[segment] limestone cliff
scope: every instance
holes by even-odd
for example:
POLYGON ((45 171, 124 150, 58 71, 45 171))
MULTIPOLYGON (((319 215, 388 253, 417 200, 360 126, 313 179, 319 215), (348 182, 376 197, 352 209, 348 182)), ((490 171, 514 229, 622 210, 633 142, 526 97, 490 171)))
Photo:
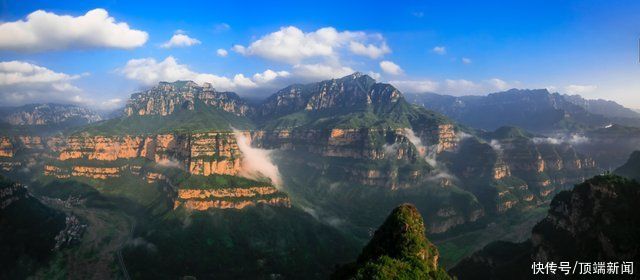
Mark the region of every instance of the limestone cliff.
POLYGON ((218 92, 208 82, 201 86, 191 81, 177 81, 172 83, 162 82, 151 89, 141 92, 133 94, 125 107, 124 112, 126 116, 141 115, 159 115, 164 116, 172 114, 179 110, 189 110, 193 111, 197 102, 201 102, 206 105, 214 107, 239 116, 245 116, 250 113, 251 108, 237 94, 230 92, 218 92))
POLYGON ((339 79, 326 80, 321 82, 303 85, 293 85, 285 88, 279 91, 267 99, 257 110, 257 115, 265 117, 274 117, 286 115, 299 111, 320 111, 339 108, 362 108, 368 106, 379 108, 398 102, 402 97, 401 93, 391 85, 378 83, 370 77, 361 73, 356 73, 339 79))
POLYGON ((243 187, 212 189, 179 189, 177 197, 174 204, 174 209, 180 207, 184 207, 185 209, 203 211, 214 208, 221 209, 242 209, 248 206, 254 206, 258 204, 265 204, 274 206, 291 207, 290 199, 285 195, 272 186, 254 186, 252 187, 243 187))
POLYGON ((219 174, 234 175, 239 172, 241 157, 234 135, 230 132, 207 132, 209 133, 181 134, 163 134, 143 136, 72 136, 64 140, 57 150, 59 151, 57 159, 61 161, 85 160, 111 162, 119 160, 146 159, 153 161, 161 165, 169 165, 185 169, 191 173, 201 175, 219 174))

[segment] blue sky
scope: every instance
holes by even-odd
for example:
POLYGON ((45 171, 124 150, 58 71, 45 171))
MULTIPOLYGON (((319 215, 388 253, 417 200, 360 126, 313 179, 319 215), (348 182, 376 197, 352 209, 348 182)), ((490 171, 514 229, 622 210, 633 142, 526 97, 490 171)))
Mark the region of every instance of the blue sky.
POLYGON ((358 1, 327 1, 304 4, 299 1, 214 2, 74 1, 2 1, 0 7, 0 91, 3 105, 48 101, 75 102, 98 108, 118 107, 134 91, 151 86, 159 80, 186 79, 212 83, 218 89, 235 91, 242 95, 257 97, 266 95, 289 83, 314 81, 339 76, 352 71, 369 73, 379 80, 392 83, 404 91, 423 92, 430 91, 452 95, 483 94, 511 88, 546 88, 563 93, 581 94, 585 97, 611 99, 633 108, 640 108, 640 74, 639 53, 640 25, 640 1, 511 1, 405 1, 386 2, 358 1), (80 19, 94 9, 103 9, 103 14, 95 13, 84 22, 80 19), (178 35, 175 45, 167 44, 174 35, 178 35), (26 17, 38 10, 47 11, 40 14, 26 17), (218 49, 224 49, 226 56, 218 55, 218 49))

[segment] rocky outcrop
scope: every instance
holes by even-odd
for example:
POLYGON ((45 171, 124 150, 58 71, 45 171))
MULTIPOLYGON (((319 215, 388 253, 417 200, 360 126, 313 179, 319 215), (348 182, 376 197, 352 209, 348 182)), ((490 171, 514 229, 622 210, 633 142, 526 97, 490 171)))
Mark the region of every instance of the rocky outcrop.
POLYGON ((370 77, 361 73, 356 73, 339 79, 328 80, 310 84, 302 85, 298 84, 287 87, 277 92, 266 100, 257 110, 257 115, 264 117, 277 117, 293 113, 299 111, 306 111, 311 112, 332 109, 348 108, 353 109, 369 106, 376 108, 384 107, 397 102, 402 98, 401 93, 395 88, 388 84, 376 83, 376 81, 370 77))
POLYGON ((194 174, 207 176, 213 174, 235 175, 239 172, 241 163, 241 155, 234 136, 232 132, 210 132, 208 133, 184 134, 162 134, 151 136, 75 136, 69 137, 59 149, 58 160, 63 161, 74 160, 111 161, 144 158, 154 161, 160 165, 171 166, 182 168, 194 174))
POLYGON ((174 208, 183 207, 190 210, 194 210, 203 211, 214 208, 219 209, 241 209, 249 206, 253 206, 259 204, 264 204, 283 207, 291 207, 290 199, 285 195, 272 186, 254 186, 256 187, 236 188, 206 189, 179 189, 177 198, 174 203, 174 208))
MULTIPOLYGON (((518 244, 507 242, 494 242, 457 265, 449 272, 461 279, 532 279, 532 263, 539 262, 543 263, 552 262, 558 265, 562 262, 573 264, 577 262, 585 262, 589 263, 605 261, 609 263, 638 262, 640 258, 640 237, 637 233, 640 229, 640 217, 635 214, 636 203, 640 198, 640 186, 637 182, 614 175, 606 175, 595 177, 575 186, 573 190, 559 193, 552 201, 546 218, 536 224, 532 231, 531 240, 518 244)), ((580 272, 583 268, 579 266, 577 271, 573 271, 572 275, 585 274, 580 272)), ((620 268, 612 274, 618 276, 623 275, 620 268)), ((555 276, 564 276, 562 272, 556 271, 555 276)))
POLYGON ((14 147, 9 137, 0 137, 0 157, 13 157, 14 153, 14 147))
POLYGON ((84 177, 96 179, 102 179, 115 178, 120 177, 120 168, 114 167, 100 167, 78 166, 74 166, 72 169, 71 176, 80 177, 84 177))
POLYGON ((273 194, 279 192, 276 188, 272 186, 256 186, 258 187, 238 188, 207 189, 182 189, 178 190, 178 198, 183 199, 189 199, 198 198, 203 199, 211 197, 218 198, 229 197, 233 197, 237 198, 242 197, 254 197, 258 195, 268 195, 273 194))
POLYGON ((149 90, 133 94, 125 107, 124 112, 126 116, 142 115, 159 115, 164 116, 172 114, 180 110, 188 110, 193 111, 196 106, 210 106, 240 116, 245 116, 250 113, 251 108, 237 94, 230 92, 217 92, 209 83, 205 83, 201 86, 191 81, 179 81, 172 83, 163 82, 149 90))
POLYGON ((69 170, 52 165, 46 164, 45 166, 44 164, 44 169, 43 174, 46 176, 51 176, 62 179, 70 178, 71 176, 71 172, 69 172, 69 170))

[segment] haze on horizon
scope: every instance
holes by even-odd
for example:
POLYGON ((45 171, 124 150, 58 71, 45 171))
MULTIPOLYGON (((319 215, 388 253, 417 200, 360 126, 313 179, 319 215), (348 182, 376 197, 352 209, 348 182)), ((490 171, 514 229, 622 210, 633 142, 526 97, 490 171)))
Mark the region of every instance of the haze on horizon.
POLYGON ((347 3, 331 1, 309 7, 296 2, 266 3, 226 3, 206 4, 184 1, 170 7, 144 2, 1 1, 0 9, 0 106, 45 102, 75 103, 102 109, 121 107, 133 91, 152 86, 160 81, 189 80, 212 83, 216 89, 234 91, 246 97, 261 97, 291 83, 308 82, 340 77, 359 71, 411 93, 431 92, 454 95, 476 95, 516 88, 546 88, 550 91, 616 101, 630 108, 640 108, 640 72, 638 46, 640 3, 632 1, 587 1, 507 3, 496 1, 421 2, 385 4, 356 1, 347 3))

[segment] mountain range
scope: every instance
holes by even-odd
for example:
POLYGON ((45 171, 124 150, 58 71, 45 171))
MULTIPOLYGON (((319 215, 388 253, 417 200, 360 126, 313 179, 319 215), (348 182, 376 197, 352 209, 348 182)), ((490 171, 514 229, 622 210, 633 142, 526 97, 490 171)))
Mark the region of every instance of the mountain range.
POLYGON ((640 127, 640 114, 612 101, 585 99, 578 95, 565 95, 557 93, 551 93, 545 89, 526 90, 514 89, 502 92, 492 93, 485 96, 466 96, 456 97, 431 93, 407 95, 407 99, 413 103, 421 105, 450 117, 464 124, 481 129, 492 130, 505 125, 514 125, 531 131, 545 133, 563 131, 575 131, 602 127, 612 124, 640 127))
MULTIPOLYGON (((520 242, 555 195, 604 171, 599 159, 607 157, 583 146, 573 138, 559 140, 538 131, 502 124, 488 131, 407 101, 406 97, 392 85, 377 82, 365 74, 357 73, 341 78, 285 87, 261 102, 249 102, 232 92, 218 92, 208 84, 199 85, 190 81, 165 82, 131 95, 120 117, 94 122, 88 116, 84 125, 53 126, 52 130, 24 130, 29 123, 9 124, 0 137, 0 167, 3 175, 30 186, 28 192, 52 209, 76 216, 86 227, 85 239, 48 256, 50 266, 38 268, 36 274, 86 278, 123 274, 131 278, 186 277, 228 279, 327 278, 337 266, 353 260, 373 234, 348 275, 377 275, 373 268, 417 266, 414 272, 447 277, 442 267, 451 266, 491 241, 507 238, 520 242), (417 259, 387 251, 391 249, 382 243, 394 239, 421 244, 414 249, 427 255, 417 259), (407 219, 418 226, 398 236, 395 228, 407 219), (446 249, 437 254, 431 242, 446 249), (415 205, 395 208, 404 203, 415 205), (431 241, 422 238, 428 233, 431 241)), ((547 104, 557 102, 572 110, 569 117, 541 119, 542 124, 530 126, 575 129, 595 139, 597 130, 585 130, 594 124, 627 133, 629 127, 607 126, 608 119, 561 98, 551 100, 543 92, 530 94, 536 97, 531 114, 549 113, 547 104)), ((41 116, 43 126, 56 123, 41 116)), ((519 119, 530 121, 528 113, 519 115, 519 119)), ((523 99, 515 93, 508 94, 514 100, 523 99)), ((506 105, 494 105, 509 113, 506 105)), ((77 110, 69 106, 69 117, 77 110)))

